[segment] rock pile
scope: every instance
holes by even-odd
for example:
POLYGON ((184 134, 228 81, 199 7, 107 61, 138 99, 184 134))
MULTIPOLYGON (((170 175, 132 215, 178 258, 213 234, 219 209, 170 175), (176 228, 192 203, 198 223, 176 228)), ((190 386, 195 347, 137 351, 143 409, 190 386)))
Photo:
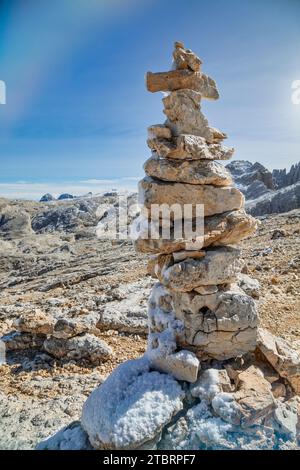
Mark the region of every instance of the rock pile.
MULTIPOLYGON (((20 317, 14 324, 15 329, 10 333, 2 337, 2 340, 5 345, 7 351, 13 350, 13 351, 33 348, 44 351, 57 359, 62 359, 66 361, 82 361, 94 365, 98 365, 112 356, 113 352, 109 346, 92 332, 88 325, 83 322, 63 318, 57 319, 46 313, 37 309, 20 317)), ((98 330, 94 328, 96 334, 98 330)))
MULTIPOLYGON (((238 276, 242 268, 240 250, 232 245, 251 234, 256 228, 255 220, 243 211, 244 198, 240 191, 234 188, 228 171, 214 160, 229 159, 234 151, 221 145, 225 134, 209 125, 200 108, 201 99, 217 99, 219 95, 214 81, 201 72, 201 60, 181 43, 175 43, 173 71, 147 75, 147 87, 150 92, 164 91, 169 93, 163 98, 166 123, 149 127, 148 144, 153 154, 145 165, 146 177, 140 182, 139 193, 143 209, 134 229, 136 250, 152 255, 148 271, 160 281, 153 287, 149 301, 149 335, 148 350, 142 358, 122 364, 90 395, 83 408, 81 423, 72 424, 39 446, 39 448, 70 448, 69 439, 70 432, 87 437, 93 447, 99 449, 243 449, 296 448, 299 431, 299 388, 300 358, 285 342, 258 328, 258 316, 254 299, 238 286, 238 276), (189 203, 204 205, 204 232, 191 239, 184 232, 180 238, 174 226, 180 212, 173 210, 169 237, 161 236, 165 219, 163 215, 156 220, 151 219, 153 205, 176 205, 180 208, 189 203)), ((249 291, 258 290, 250 284, 249 291)), ((191 226, 195 222, 191 214, 191 226)), ((247 277, 242 281, 247 284, 247 277)))

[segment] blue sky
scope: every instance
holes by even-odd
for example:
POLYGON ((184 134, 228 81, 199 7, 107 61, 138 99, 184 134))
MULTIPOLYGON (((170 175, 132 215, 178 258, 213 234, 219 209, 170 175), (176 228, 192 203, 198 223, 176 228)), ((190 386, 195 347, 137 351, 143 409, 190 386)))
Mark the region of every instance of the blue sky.
POLYGON ((150 154, 145 142, 147 126, 164 120, 160 93, 150 94, 145 90, 144 77, 146 71, 164 71, 170 67, 174 40, 180 40, 199 54, 203 61, 203 70, 217 81, 221 96, 220 101, 203 103, 203 109, 211 124, 225 131, 229 136, 227 144, 236 147, 235 158, 261 162, 270 168, 288 167, 300 159, 300 107, 291 103, 291 82, 300 79, 300 0, 217 0, 213 2, 197 0, 4 0, 0 3, 0 79, 7 83, 7 104, 0 107, 0 182, 11 183, 15 181, 70 181, 137 177, 142 175, 142 164, 150 154))

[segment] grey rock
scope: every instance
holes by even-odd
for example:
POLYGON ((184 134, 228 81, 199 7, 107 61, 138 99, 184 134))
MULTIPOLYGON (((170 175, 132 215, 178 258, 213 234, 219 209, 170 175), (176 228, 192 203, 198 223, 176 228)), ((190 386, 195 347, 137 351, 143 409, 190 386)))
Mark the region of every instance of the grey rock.
POLYGON ((91 334, 87 334, 67 339, 60 339, 53 337, 46 339, 43 346, 48 353, 58 358, 63 358, 71 360, 86 360, 93 364, 97 365, 110 358, 113 353, 112 349, 102 340, 91 334))

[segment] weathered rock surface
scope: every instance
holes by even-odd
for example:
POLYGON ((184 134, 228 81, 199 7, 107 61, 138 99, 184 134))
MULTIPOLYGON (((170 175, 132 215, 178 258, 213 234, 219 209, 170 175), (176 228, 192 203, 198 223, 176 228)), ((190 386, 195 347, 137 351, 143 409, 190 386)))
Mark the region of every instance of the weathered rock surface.
POLYGON ((229 173, 222 164, 212 161, 205 161, 201 160, 195 161, 178 161, 170 159, 159 158, 154 156, 145 161, 144 168, 146 174, 151 177, 166 181, 194 184, 205 184, 217 186, 227 186, 232 184, 232 180, 229 173))
POLYGON ((213 131, 209 126, 208 121, 202 113, 201 114, 200 108, 201 94, 189 89, 187 90, 180 90, 172 92, 163 98, 164 112, 168 119, 165 124, 171 129, 173 135, 187 134, 199 136, 206 139, 209 143, 213 141, 213 131))
POLYGON ((175 353, 164 356, 160 355, 151 354, 150 356, 151 364, 155 370, 169 374, 179 381, 196 382, 200 365, 198 358, 190 351, 183 349, 175 353))
POLYGON ((118 367, 101 386, 92 393, 84 405, 81 420, 82 426, 87 433, 90 441, 95 449, 135 449, 156 438, 160 433, 163 427, 170 422, 174 414, 178 412, 183 406, 184 392, 178 383, 171 376, 154 371, 150 371, 149 362, 145 357, 137 360, 125 362, 118 367))
POLYGON ((289 382, 296 393, 300 394, 300 356, 296 351, 290 348, 284 340, 273 335, 268 330, 260 328, 258 331, 258 341, 257 346, 259 350, 276 371, 278 372, 280 376, 284 378, 289 382))
POLYGON ((0 200, 0 233, 3 237, 8 239, 15 238, 21 238, 27 235, 32 233, 30 214, 26 212, 15 206, 6 205, 5 200, 0 200))
POLYGON ((26 315, 20 317, 15 323, 15 327, 21 332, 36 334, 42 334, 46 335, 52 333, 53 329, 54 323, 53 317, 40 310, 35 310, 35 311, 26 315))
POLYGON ((262 372, 256 366, 252 366, 247 369, 238 375, 237 390, 234 395, 234 399, 239 407, 241 413, 240 422, 236 423, 244 427, 250 426, 257 422, 259 418, 266 418, 269 414, 275 410, 276 406, 274 398, 271 392, 271 385, 263 376, 262 372))
POLYGON ((44 349, 50 354, 57 358, 76 359, 74 360, 83 359, 88 361, 92 364, 99 364, 109 358, 113 353, 111 348, 102 340, 91 334, 87 334, 80 336, 76 336, 65 340, 53 337, 46 339, 44 343, 44 349))
MULTIPOLYGON (((164 264, 161 269, 157 269, 156 274, 162 284, 174 291, 187 292, 201 285, 212 285, 228 283, 234 281, 241 268, 242 264, 239 258, 240 252, 237 248, 229 247, 210 249, 206 251, 205 257, 198 259, 194 259, 190 258, 184 261, 172 265, 164 264)), ((172 261, 168 259, 169 264, 172 261)))
POLYGON ((173 183, 161 182, 146 176, 139 184, 139 202, 144 205, 146 209, 150 210, 152 204, 167 204, 171 206, 176 203, 181 208, 186 204, 204 204, 204 215, 207 216, 221 213, 228 211, 242 208, 244 202, 244 198, 241 192, 235 188, 229 187, 216 187, 209 185, 192 185, 184 183, 173 183))
POLYGON ((259 297, 260 287, 260 283, 255 279, 245 274, 241 273, 239 273, 238 278, 238 284, 241 289, 248 295, 256 299, 260 298, 259 297))
MULTIPOLYGON (((255 302, 236 286, 219 290, 213 294, 200 295, 194 292, 185 293, 173 292, 163 288, 159 283, 153 287, 153 292, 149 305, 151 318, 150 331, 166 331, 172 329, 172 322, 162 323, 162 315, 172 313, 175 319, 179 320, 182 327, 180 328, 173 322, 177 329, 174 333, 177 342, 181 347, 192 350, 201 359, 213 358, 223 360, 238 356, 254 350, 256 345, 258 318, 255 302)), ((167 334, 166 339, 170 340, 167 334)))
POLYGON ((190 49, 186 49, 183 44, 179 42, 175 42, 175 48, 173 52, 173 56, 174 62, 176 69, 188 69, 197 72, 199 71, 202 63, 201 59, 194 53, 190 49))
MULTIPOLYGON (((198 237, 194 236, 195 243, 199 243, 200 247, 232 245, 235 244, 254 233, 257 227, 256 220, 247 214, 242 210, 239 210, 207 217, 204 218, 203 234, 201 229, 198 237)), ((186 249, 191 243, 191 239, 185 236, 184 224, 182 224, 181 237, 174 233, 174 222, 170 222, 169 238, 162 238, 160 224, 151 221, 148 223, 144 217, 140 216, 135 222, 134 239, 135 249, 142 253, 171 253, 186 249)), ((252 290, 257 288, 253 284, 252 290)))
POLYGON ((219 94, 214 80, 203 73, 195 72, 188 70, 175 70, 173 71, 156 73, 148 72, 146 75, 146 84, 148 91, 153 92, 188 89, 198 91, 201 95, 201 97, 214 100, 219 99, 219 94))
POLYGON ((206 139, 197 135, 185 134, 181 134, 169 140, 160 138, 152 137, 147 140, 147 144, 152 151, 160 157, 171 159, 188 161, 199 160, 227 160, 231 158, 234 152, 234 149, 223 146, 218 143, 207 143, 206 139))
POLYGON ((250 200, 247 204, 247 209, 252 215, 257 216, 261 216, 265 214, 269 214, 282 213, 287 212, 300 207, 300 181, 295 184, 275 191, 271 191, 256 199, 250 200))

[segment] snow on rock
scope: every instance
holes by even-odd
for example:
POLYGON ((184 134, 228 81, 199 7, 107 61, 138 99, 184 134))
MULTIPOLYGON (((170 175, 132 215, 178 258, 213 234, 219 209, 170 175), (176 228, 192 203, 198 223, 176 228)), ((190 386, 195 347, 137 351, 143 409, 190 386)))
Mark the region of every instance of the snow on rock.
POLYGON ((175 424, 168 427, 163 435, 158 447, 161 450, 226 450, 236 450, 241 449, 245 450, 260 449, 285 448, 294 448, 295 442, 286 442, 276 438, 274 432, 271 428, 262 426, 252 426, 251 429, 243 430, 239 427, 226 422, 219 417, 215 417, 209 403, 204 399, 200 403, 189 409, 185 415, 178 420, 175 424))
POLYGON ((76 421, 57 432, 56 434, 41 442, 36 446, 36 450, 93 450, 88 440, 88 436, 81 426, 80 422, 76 421))
POLYGON ((198 373, 200 366, 199 361, 195 354, 190 351, 186 350, 181 350, 173 354, 162 356, 157 354, 151 355, 152 350, 148 352, 149 358, 150 356, 151 363, 155 369, 169 374, 176 378, 177 380, 181 380, 194 383, 197 379, 198 373))
POLYGON ((218 394, 223 391, 227 392, 231 391, 231 383, 226 371, 227 370, 220 370, 211 368, 204 371, 201 375, 196 383, 191 386, 191 393, 193 397, 195 397, 206 400, 211 400, 218 394))
POLYGON ((159 435, 162 429, 183 406, 184 392, 176 380, 169 375, 150 370, 150 363, 148 357, 144 356, 142 358, 125 362, 118 367, 101 386, 94 391, 85 403, 83 409, 81 423, 86 432, 93 447, 100 449, 106 448, 113 449, 135 449, 159 435))

